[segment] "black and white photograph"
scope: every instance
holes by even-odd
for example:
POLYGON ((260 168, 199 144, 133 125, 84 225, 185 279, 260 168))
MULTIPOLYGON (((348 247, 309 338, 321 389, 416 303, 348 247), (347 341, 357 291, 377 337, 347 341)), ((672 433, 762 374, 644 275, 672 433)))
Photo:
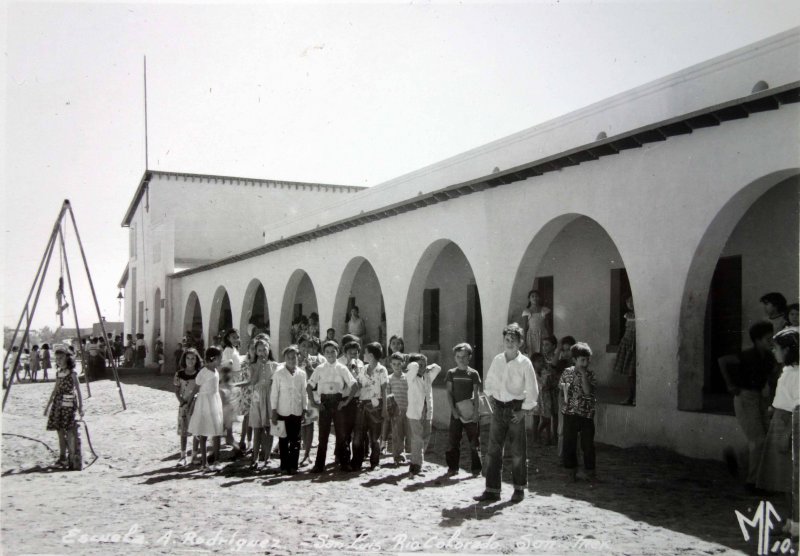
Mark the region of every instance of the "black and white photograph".
POLYGON ((562 555, 793 555, 800 549, 800 3, 795 0, 589 0, 352 2, 24 1, 1 3, 3 231, 0 284, 4 334, 0 455, 0 553, 9 555, 226 554, 296 555, 507 554, 562 555))

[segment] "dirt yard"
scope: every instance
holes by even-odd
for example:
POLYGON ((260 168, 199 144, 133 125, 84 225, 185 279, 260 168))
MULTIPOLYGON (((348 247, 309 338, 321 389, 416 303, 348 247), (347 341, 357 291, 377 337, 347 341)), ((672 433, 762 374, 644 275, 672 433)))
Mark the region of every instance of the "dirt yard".
MULTIPOLYGON (((386 466, 372 472, 279 475, 273 469, 254 475, 247 470, 244 461, 228 462, 220 473, 202 473, 195 468, 177 468, 176 401, 168 386, 170 378, 139 374, 124 378, 123 390, 129 408, 123 412, 113 380, 91 383, 93 396, 85 404, 91 438, 99 458, 81 473, 53 470, 58 448, 56 433, 46 431, 42 412, 53 384, 15 384, 2 420, 2 545, 4 554, 173 554, 210 552, 276 554, 445 552, 487 554, 700 554, 755 553, 756 532, 745 542, 734 513, 736 509, 751 517, 760 499, 745 494, 721 463, 692 460, 663 451, 643 448, 625 450, 602 445, 598 446, 598 473, 603 482, 593 487, 584 481, 566 485, 553 447, 532 446, 528 493, 522 503, 510 503, 511 488, 506 484, 501 502, 484 506, 473 502, 472 496, 482 493, 484 481, 463 471, 452 479, 444 476, 445 431, 435 431, 422 476, 413 477, 384 458, 386 466)), ((770 498, 780 514, 788 512, 781 498, 770 498)), ((85 460, 92 459, 84 436, 85 460)), ((782 538, 773 530, 772 540, 782 538)))

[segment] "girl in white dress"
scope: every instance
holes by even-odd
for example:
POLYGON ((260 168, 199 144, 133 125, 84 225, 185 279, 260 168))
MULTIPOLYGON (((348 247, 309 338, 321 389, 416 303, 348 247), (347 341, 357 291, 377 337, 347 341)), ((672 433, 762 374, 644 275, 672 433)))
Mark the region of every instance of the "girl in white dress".
POLYGON ((206 365, 197 375, 195 382, 196 400, 188 428, 189 433, 199 437, 200 441, 201 465, 202 469, 208 469, 208 463, 206 450, 208 437, 213 437, 214 470, 220 469, 219 461, 220 438, 223 434, 223 413, 222 402, 219 390, 219 374, 217 370, 222 360, 220 349, 213 347, 206 349, 206 365))
POLYGON ((535 353, 541 353, 542 349, 542 340, 546 337, 551 335, 547 322, 547 316, 551 313, 551 309, 541 304, 541 296, 537 290, 531 290, 528 294, 528 304, 526 308, 522 313, 525 336, 525 350, 529 358, 535 353))
POLYGON ((277 368, 277 364, 269 359, 270 348, 268 336, 264 335, 255 342, 255 356, 250 363, 252 395, 249 412, 249 419, 253 432, 252 468, 257 468, 262 455, 265 462, 269 461, 273 440, 269 432, 271 410, 269 400, 272 376, 277 368))

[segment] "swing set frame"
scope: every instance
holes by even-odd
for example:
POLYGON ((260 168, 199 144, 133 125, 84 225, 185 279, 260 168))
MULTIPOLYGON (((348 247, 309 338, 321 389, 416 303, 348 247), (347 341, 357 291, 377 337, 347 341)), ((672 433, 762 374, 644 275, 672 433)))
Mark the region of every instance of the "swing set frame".
MULTIPOLYGON (((65 198, 54 225, 40 262, 34 279, 11 341, 11 346, 16 345, 16 340, 22 327, 23 319, 26 322, 20 345, 25 345, 28 340, 31 323, 33 319, 53 252, 57 244, 60 246, 60 254, 66 273, 69 295, 76 328, 82 361, 87 361, 81 336, 64 236, 63 226, 65 226, 67 213, 72 225, 79 248, 101 330, 106 343, 106 353, 111 348, 108 344, 104 321, 101 314, 93 282, 73 211, 69 200, 65 198), (31 297, 34 301, 31 306, 31 297)), ((16 355, 6 384, 4 380, 5 391, 2 403, 2 409, 4 409, 20 365, 20 356, 16 355)), ((123 410, 127 409, 120 382, 116 359, 112 356, 110 360, 119 395, 123 410)), ((87 398, 91 398, 89 379, 84 368, 84 374, 87 393, 87 398)), ((5 355, 3 363, 4 370, 12 351, 8 350, 5 355)))

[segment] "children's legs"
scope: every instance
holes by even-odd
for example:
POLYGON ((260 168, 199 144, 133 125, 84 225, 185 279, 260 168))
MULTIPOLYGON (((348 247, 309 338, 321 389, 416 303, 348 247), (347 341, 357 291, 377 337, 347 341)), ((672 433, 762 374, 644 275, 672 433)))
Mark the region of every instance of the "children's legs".
POLYGON ((59 445, 59 460, 66 460, 66 451, 67 447, 66 436, 66 431, 63 429, 59 429, 57 430, 59 445))
POLYGON ((432 429, 432 422, 431 418, 423 413, 422 426, 422 461, 424 461, 424 457, 430 440, 432 429))
POLYGON ((242 425, 240 436, 240 448, 244 451, 246 447, 246 438, 248 434, 249 422, 249 414, 245 413, 243 416, 242 425))
POLYGON ((252 449, 252 463, 255 465, 258 461, 262 442, 262 438, 264 434, 264 429, 259 427, 254 429, 252 449))
POLYGON ((187 436, 182 434, 180 438, 180 453, 182 458, 186 456, 187 444, 188 438, 187 436))
POLYGON ((370 445, 370 465, 374 468, 379 464, 381 452, 380 440, 383 428, 383 419, 382 421, 374 423, 370 420, 368 428, 370 445))
POLYGON ((551 427, 550 418, 542 416, 540 417, 539 426, 540 438, 543 444, 550 444, 550 431, 551 427))
POLYGON ((319 421, 319 427, 318 444, 314 467, 319 470, 324 469, 327 452, 328 439, 330 435, 331 425, 334 415, 328 404, 321 406, 319 421))
POLYGON ((511 439, 512 461, 512 479, 515 490, 524 490, 527 486, 527 437, 525 427, 524 419, 516 423, 512 421, 508 423, 508 433, 511 439))
POLYGON ((409 417, 408 421, 410 433, 411 455, 411 464, 416 465, 422 465, 422 448, 423 426, 422 421, 418 419, 410 419, 409 417))
POLYGON ((493 411, 489 439, 490 437, 488 453, 486 459, 486 482, 485 491, 489 493, 500 494, 501 490, 501 481, 503 450, 509 426, 509 422, 511 408, 494 404, 494 413, 493 411))
POLYGON ((463 428, 463 424, 461 420, 451 415, 448 433, 448 449, 445 454, 446 463, 450 471, 457 471, 459 467, 460 446, 463 428))
POLYGON ((313 422, 302 427, 302 439, 304 451, 304 459, 308 459, 310 456, 310 450, 313 442, 314 426, 313 422))
POLYGON ((219 461, 219 455, 220 451, 221 437, 217 436, 216 435, 213 439, 213 450, 214 460, 215 464, 220 462, 219 461))
POLYGON ((264 429, 262 444, 262 450, 264 457, 265 462, 269 462, 271 458, 273 442, 274 442, 274 436, 270 434, 270 428, 264 429))
POLYGON ((595 429, 594 420, 586 418, 580 417, 579 422, 581 441, 581 449, 583 453, 584 464, 585 470, 593 472, 595 468, 595 450, 594 441, 595 429))
POLYGON ((195 436, 193 436, 192 441, 192 457, 193 461, 194 461, 198 454, 199 450, 199 438, 195 436))
POLYGON ((407 429, 407 424, 405 414, 400 414, 393 417, 391 421, 392 431, 392 450, 393 456, 396 461, 401 457, 406 439, 407 429))
POLYGON ((463 424, 470 445, 471 457, 471 472, 476 475, 481 473, 482 469, 482 464, 480 454, 480 437, 479 424, 475 422, 463 424))
POLYGON ((206 468, 208 464, 207 457, 207 437, 203 436, 199 437, 200 450, 201 460, 201 465, 206 468))
POLYGON ((578 425, 577 421, 578 417, 574 415, 563 415, 563 439, 562 458, 564 467, 571 470, 577 467, 577 455, 578 425))
POLYGON ((366 411, 359 405, 356 413, 352 436, 352 457, 350 463, 353 469, 360 469, 364 459, 365 449, 365 443, 367 439, 366 411))

